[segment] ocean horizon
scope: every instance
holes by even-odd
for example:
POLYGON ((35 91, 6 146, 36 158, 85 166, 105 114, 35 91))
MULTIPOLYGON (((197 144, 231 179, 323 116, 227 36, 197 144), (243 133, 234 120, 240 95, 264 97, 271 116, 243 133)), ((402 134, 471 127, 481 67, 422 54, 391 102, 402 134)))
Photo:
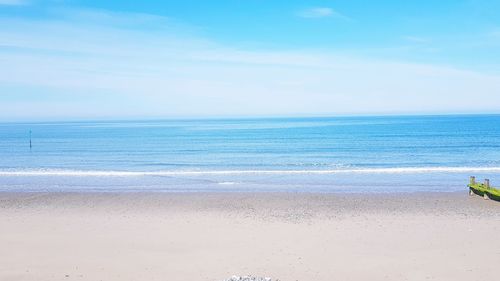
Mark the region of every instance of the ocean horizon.
POLYGON ((36 122, 0 123, 0 191, 179 191, 183 192, 240 191, 355 192, 450 192, 464 190, 470 174, 482 178, 500 178, 500 115, 415 115, 411 116, 363 116, 287 118, 189 119, 125 121, 36 122))

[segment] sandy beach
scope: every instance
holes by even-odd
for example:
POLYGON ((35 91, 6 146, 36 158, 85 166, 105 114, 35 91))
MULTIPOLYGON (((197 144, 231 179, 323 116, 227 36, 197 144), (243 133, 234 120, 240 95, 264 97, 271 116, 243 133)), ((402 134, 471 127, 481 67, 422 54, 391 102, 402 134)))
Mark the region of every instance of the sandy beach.
POLYGON ((249 275, 266 276, 284 281, 381 280, 497 280, 500 261, 500 246, 497 242, 500 232, 500 203, 461 193, 355 194, 256 193, 0 193, 0 280, 196 280, 217 281, 236 275, 249 275))

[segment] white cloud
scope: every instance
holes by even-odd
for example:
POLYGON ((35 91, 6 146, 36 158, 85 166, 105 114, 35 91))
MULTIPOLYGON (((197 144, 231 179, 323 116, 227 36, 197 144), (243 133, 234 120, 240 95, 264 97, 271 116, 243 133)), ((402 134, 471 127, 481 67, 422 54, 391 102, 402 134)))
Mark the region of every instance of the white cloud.
POLYGON ((416 43, 426 43, 430 42, 430 40, 426 38, 422 37, 414 36, 403 36, 403 40, 404 38, 407 42, 408 41, 416 43))
POLYGON ((314 7, 306 9, 305 9, 299 12, 298 11, 298 16, 305 18, 319 18, 332 17, 344 19, 349 19, 348 17, 338 12, 331 8, 325 7, 314 7))
POLYGON ((115 24, 135 16, 111 14, 101 18, 101 25, 95 26, 93 16, 87 22, 84 17, 76 23, 69 17, 62 20, 47 21, 11 19, 0 19, 0 46, 5 46, 0 51, 0 119, 25 117, 28 111, 32 118, 99 117, 234 115, 256 115, 374 113, 460 112, 500 110, 500 76, 431 65, 404 63, 343 56, 328 51, 254 51, 244 50, 188 35, 180 36, 183 31, 165 28, 152 32, 147 29, 129 28, 129 21, 125 27, 115 24))
POLYGON ((496 38, 500 38, 500 30, 495 30, 490 32, 487 34, 491 37, 496 38))
POLYGON ((13 5, 11 6, 20 5, 24 5, 28 4, 26 0, 0 0, 0 5, 13 5))
POLYGON ((113 12, 107 10, 84 8, 75 9, 61 8, 52 8, 50 10, 53 15, 64 20, 69 20, 73 23, 84 23, 98 25, 103 24, 106 26, 126 26, 130 27, 135 25, 153 27, 164 26, 168 24, 174 24, 167 17, 144 13, 113 12))

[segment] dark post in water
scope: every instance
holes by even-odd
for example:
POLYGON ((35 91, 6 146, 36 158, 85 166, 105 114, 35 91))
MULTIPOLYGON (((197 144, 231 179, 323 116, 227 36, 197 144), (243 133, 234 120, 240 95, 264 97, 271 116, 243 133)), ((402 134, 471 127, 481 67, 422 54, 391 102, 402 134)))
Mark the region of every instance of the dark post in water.
POLYGON ((470 176, 470 185, 475 185, 476 184, 475 180, 475 176, 470 176))
POLYGON ((29 142, 30 152, 32 148, 32 132, 30 129, 29 134, 29 142))

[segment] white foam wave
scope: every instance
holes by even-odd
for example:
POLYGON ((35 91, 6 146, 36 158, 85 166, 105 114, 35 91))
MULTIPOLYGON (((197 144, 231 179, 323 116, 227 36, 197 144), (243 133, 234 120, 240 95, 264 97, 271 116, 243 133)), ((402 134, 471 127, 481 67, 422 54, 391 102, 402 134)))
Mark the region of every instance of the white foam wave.
POLYGON ((0 176, 57 176, 80 177, 128 177, 151 176, 183 176, 222 175, 299 175, 316 174, 320 175, 337 174, 405 174, 430 173, 500 173, 500 167, 400 167, 398 168, 369 168, 347 169, 313 170, 216 170, 194 171, 110 171, 88 170, 55 170, 51 169, 37 170, 0 170, 0 176))
POLYGON ((219 185, 236 185, 237 183, 238 182, 233 182, 229 181, 227 182, 218 182, 219 185))

